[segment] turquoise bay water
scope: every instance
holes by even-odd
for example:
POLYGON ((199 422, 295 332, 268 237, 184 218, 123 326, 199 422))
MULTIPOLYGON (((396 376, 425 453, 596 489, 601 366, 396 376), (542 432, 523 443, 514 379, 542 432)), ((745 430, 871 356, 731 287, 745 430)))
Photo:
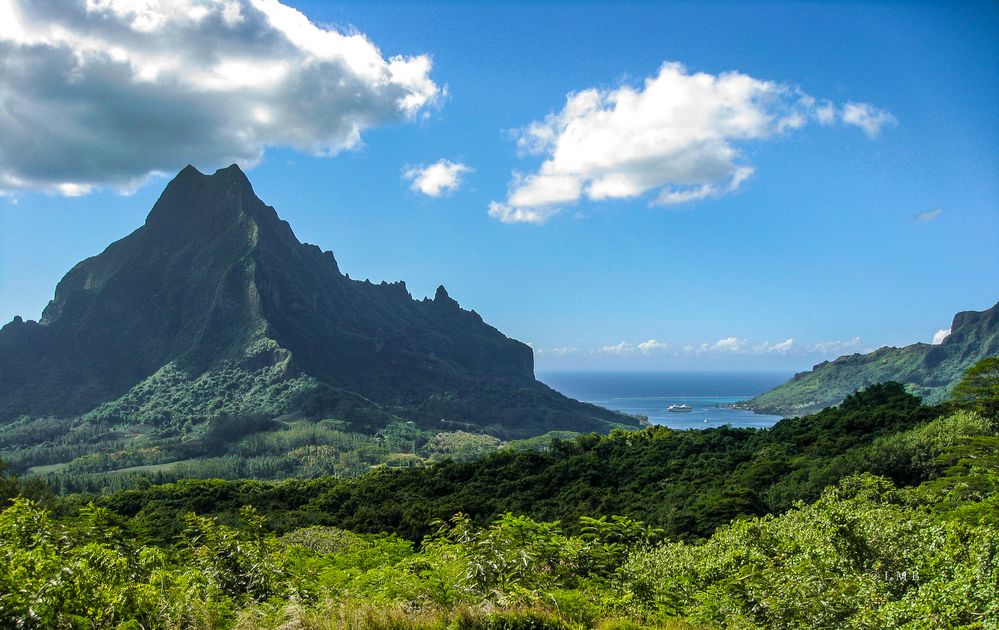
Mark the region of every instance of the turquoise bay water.
POLYGON ((539 380, 567 396, 618 411, 647 416, 652 423, 678 429, 699 429, 727 424, 737 427, 766 428, 779 421, 780 417, 726 407, 734 403, 746 400, 787 381, 794 374, 782 372, 640 372, 542 371, 537 374, 539 380), (693 408, 691 412, 673 413, 665 411, 670 404, 688 404, 693 408))

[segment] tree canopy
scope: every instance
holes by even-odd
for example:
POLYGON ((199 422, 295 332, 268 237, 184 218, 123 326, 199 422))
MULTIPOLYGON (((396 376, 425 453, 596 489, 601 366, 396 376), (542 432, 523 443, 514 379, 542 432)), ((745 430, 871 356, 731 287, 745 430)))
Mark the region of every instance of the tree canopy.
POLYGON ((999 418, 999 355, 982 359, 967 370, 952 392, 952 400, 961 407, 972 409, 989 418, 999 418))

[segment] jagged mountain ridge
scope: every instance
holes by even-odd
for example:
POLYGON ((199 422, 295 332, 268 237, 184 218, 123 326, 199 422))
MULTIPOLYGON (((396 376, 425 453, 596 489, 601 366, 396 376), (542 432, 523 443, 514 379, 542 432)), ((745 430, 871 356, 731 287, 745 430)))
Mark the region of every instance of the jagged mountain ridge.
POLYGON ((256 197, 246 176, 234 165, 205 176, 189 165, 169 183, 142 226, 95 257, 80 262, 64 277, 38 323, 16 319, 0 329, 0 421, 23 416, 74 416, 90 412, 105 420, 130 421, 129 414, 165 409, 164 423, 175 422, 179 413, 196 422, 222 410, 236 414, 256 409, 271 414, 338 415, 367 430, 393 416, 430 425, 443 419, 514 436, 536 434, 552 429, 605 430, 614 423, 630 423, 626 417, 563 397, 534 379, 532 349, 489 326, 473 311, 465 311, 440 286, 433 300, 413 300, 404 285, 352 280, 342 274, 332 253, 298 241, 288 223, 256 197), (204 404, 186 408, 180 399, 194 391, 204 404), (253 396, 247 399, 239 390, 251 379, 253 396))
POLYGON ((848 395, 859 389, 875 383, 894 381, 901 383, 910 391, 931 404, 943 401, 966 369, 982 358, 999 355, 999 303, 984 311, 962 311, 953 316, 950 335, 939 344, 916 343, 899 348, 883 347, 871 353, 844 356, 818 364, 811 371, 799 373, 788 382, 749 401, 745 404, 756 411, 791 416, 806 415, 839 403, 848 395))

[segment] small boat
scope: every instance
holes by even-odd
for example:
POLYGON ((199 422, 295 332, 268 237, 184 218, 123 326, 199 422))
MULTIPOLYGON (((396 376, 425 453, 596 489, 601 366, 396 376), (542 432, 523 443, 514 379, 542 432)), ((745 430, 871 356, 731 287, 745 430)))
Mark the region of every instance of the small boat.
POLYGON ((692 407, 687 404, 673 404, 668 406, 667 412, 688 412, 692 411, 692 407))

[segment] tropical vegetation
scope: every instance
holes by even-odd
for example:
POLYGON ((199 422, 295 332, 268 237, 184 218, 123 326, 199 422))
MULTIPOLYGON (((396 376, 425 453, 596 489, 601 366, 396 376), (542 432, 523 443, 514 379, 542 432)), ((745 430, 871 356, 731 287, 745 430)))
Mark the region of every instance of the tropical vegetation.
MULTIPOLYGON (((462 463, 446 457, 455 445, 444 438, 432 444, 438 464, 380 470, 358 477, 284 481, 186 480, 107 493, 62 495, 39 476, 0 475, 0 626, 18 628, 380 628, 404 629, 760 628, 993 628, 999 626, 999 417, 993 412, 995 372, 984 368, 966 374, 976 396, 956 394, 949 405, 927 407, 896 384, 875 385, 816 415, 782 422, 767 431, 714 430, 682 432, 653 427, 641 431, 550 439, 544 450, 503 448, 479 460, 462 463)), ((496 447, 477 437, 474 448, 496 447)))

